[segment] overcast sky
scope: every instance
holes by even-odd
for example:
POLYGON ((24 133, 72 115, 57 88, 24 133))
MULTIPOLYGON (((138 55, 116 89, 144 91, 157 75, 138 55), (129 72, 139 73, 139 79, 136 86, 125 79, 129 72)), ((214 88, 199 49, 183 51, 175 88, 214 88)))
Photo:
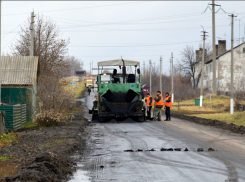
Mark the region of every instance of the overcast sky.
MULTIPOLYGON (((143 60, 148 66, 150 58, 158 67, 161 54, 163 58, 163 72, 169 75, 169 62, 172 51, 174 55, 174 62, 181 59, 180 53, 186 45, 193 45, 196 50, 202 41, 201 34, 202 29, 201 24, 209 34, 207 42, 212 43, 212 12, 208 9, 204 14, 204 11, 212 1, 89 1, 2 1, 2 52, 10 52, 9 45, 17 38, 20 27, 30 16, 32 9, 37 14, 50 18, 55 21, 59 27, 63 38, 70 38, 69 55, 74 56, 84 62, 84 69, 90 70, 90 63, 93 59, 93 66, 96 67, 98 61, 114 59, 120 58, 121 56, 125 59, 138 60, 143 66, 143 60)), ((245 34, 245 1, 215 1, 228 13, 224 13, 221 9, 216 15, 216 45, 219 39, 225 39, 227 42, 227 49, 230 49, 231 30, 229 13, 233 13, 237 16, 234 29, 235 45, 239 45, 239 19, 240 21, 240 38, 244 38, 245 34)))

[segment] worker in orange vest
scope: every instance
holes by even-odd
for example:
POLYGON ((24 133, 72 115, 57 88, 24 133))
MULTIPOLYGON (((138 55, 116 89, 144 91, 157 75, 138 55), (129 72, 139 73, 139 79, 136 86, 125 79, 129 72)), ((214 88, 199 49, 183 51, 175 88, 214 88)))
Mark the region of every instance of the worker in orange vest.
POLYGON ((157 91, 157 96, 158 97, 154 98, 155 102, 155 106, 156 104, 154 111, 154 121, 161 121, 161 111, 164 105, 164 101, 163 96, 162 96, 160 91, 157 91))
POLYGON ((147 94, 147 98, 145 100, 147 107, 147 117, 151 118, 151 111, 153 104, 153 100, 152 96, 148 93, 147 94))
POLYGON ((170 109, 172 106, 171 95, 170 97, 168 92, 166 92, 166 97, 164 102, 165 104, 165 109, 166 107, 165 112, 166 116, 166 120, 163 121, 171 121, 170 113, 170 109))

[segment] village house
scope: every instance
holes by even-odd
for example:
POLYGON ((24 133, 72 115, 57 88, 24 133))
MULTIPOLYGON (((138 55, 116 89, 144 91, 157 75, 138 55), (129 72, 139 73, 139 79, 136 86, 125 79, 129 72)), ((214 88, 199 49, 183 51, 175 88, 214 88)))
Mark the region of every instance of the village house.
MULTIPOLYGON (((229 92, 230 88, 231 76, 231 50, 226 50, 226 40, 219 40, 217 45, 216 46, 216 80, 217 90, 221 92, 229 92)), ((233 57, 234 69, 234 88, 238 88, 242 81, 243 82, 244 82, 245 74, 245 43, 241 43, 233 48, 234 49, 233 53, 234 59, 233 57)), ((204 89, 209 89, 207 90, 212 91, 213 83, 213 68, 212 55, 205 60, 204 69, 204 74, 203 83, 204 89)), ((201 65, 202 51, 204 51, 200 48, 199 50, 196 50, 195 76, 196 79, 198 79, 198 76, 201 70, 201 65)), ((197 86, 199 89, 200 87, 200 80, 197 86)))

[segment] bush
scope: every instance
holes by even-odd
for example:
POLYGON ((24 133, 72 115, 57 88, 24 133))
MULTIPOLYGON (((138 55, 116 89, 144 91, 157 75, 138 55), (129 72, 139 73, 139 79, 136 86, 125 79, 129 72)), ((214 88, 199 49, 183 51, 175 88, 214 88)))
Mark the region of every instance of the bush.
POLYGON ((67 116, 65 116, 61 113, 53 111, 45 111, 36 115, 35 124, 39 126, 45 126, 49 127, 52 126, 56 126, 62 122, 64 122, 68 119, 67 116))

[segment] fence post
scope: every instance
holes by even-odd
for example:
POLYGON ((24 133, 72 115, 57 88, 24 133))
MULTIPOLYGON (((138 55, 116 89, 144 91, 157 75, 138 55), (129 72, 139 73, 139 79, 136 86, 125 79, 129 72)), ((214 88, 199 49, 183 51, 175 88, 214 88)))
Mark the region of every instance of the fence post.
POLYGON ((5 123, 4 116, 3 116, 5 113, 5 111, 1 111, 0 114, 0 134, 3 134, 5 131, 5 123))

